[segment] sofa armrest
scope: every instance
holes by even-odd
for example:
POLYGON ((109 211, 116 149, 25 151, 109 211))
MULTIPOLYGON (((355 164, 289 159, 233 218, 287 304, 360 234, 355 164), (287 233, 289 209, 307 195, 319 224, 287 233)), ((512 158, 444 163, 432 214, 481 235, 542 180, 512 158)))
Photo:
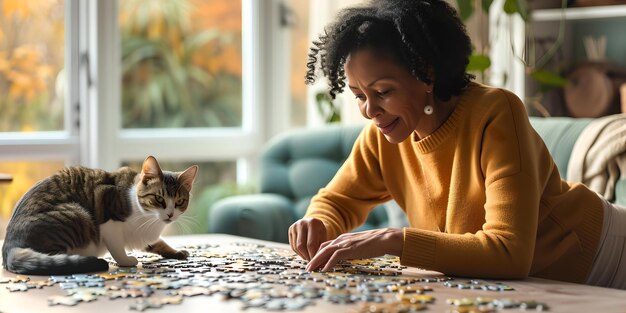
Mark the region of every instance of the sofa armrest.
POLYGON ((295 220, 293 214, 293 203, 287 198, 283 196, 275 194, 255 194, 251 195, 242 195, 229 197, 221 200, 213 204, 209 210, 208 225, 208 231, 214 233, 222 233, 278 242, 288 243, 288 238, 287 229, 295 220))
POLYGON ((615 187, 615 204, 619 205, 623 207, 626 207, 626 177, 622 177, 616 182, 615 187))

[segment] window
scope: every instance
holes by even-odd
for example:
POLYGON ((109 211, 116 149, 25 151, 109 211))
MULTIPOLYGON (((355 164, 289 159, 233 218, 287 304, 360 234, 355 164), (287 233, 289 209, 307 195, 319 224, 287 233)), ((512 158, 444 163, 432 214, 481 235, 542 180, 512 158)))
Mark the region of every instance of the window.
POLYGON ((305 127, 307 123, 307 87, 304 82, 304 78, 306 71, 306 64, 308 60, 308 52, 311 41, 309 37, 309 0, 289 0, 287 3, 290 9, 291 21, 290 30, 290 81, 291 123, 293 127, 305 127))
POLYGON ((69 8, 63 0, 38 1, 0 0, 0 113, 0 172, 13 176, 13 183, 0 185, 0 239, 4 237, 4 228, 16 203, 27 190, 38 181, 55 172, 66 164, 73 163, 78 159, 78 147, 71 122, 73 113, 68 107, 68 91, 67 68, 65 61, 67 48, 65 19, 69 8))
POLYGON ((248 165, 261 144, 260 125, 253 114, 259 104, 243 98, 255 86, 250 81, 256 70, 243 56, 248 52, 248 60, 256 48, 250 45, 243 47, 259 31, 252 28, 253 16, 259 14, 257 1, 223 0, 187 0, 169 1, 141 0, 118 0, 117 12, 120 58, 119 85, 108 88, 119 88, 121 101, 119 115, 111 118, 107 124, 117 125, 109 134, 109 139, 116 148, 111 164, 126 163, 130 160, 143 160, 148 155, 154 155, 165 170, 183 170, 192 163, 200 165, 199 175, 194 185, 193 200, 181 221, 168 228, 167 234, 207 232, 207 208, 220 194, 215 191, 231 188, 227 193, 238 192, 237 183, 248 182, 248 165), (244 27, 248 27, 248 37, 243 37, 244 27), (249 19, 244 22, 243 15, 248 13, 249 19))
POLYGON ((224 0, 188 0, 166 1, 144 0, 120 0, 118 5, 121 40, 121 64, 122 128, 173 128, 196 127, 240 127, 242 123, 242 6, 240 1, 224 0))
POLYGON ((64 103, 66 88, 64 70, 64 4, 62 0, 38 2, 13 0, 0 0, 0 113, 0 132, 24 132, 64 130, 64 103))
MULTIPOLYGON (((2 186, 0 218, 7 219, 14 201, 36 181, 53 173, 62 166, 78 164, 109 171, 152 154, 162 163, 177 167, 192 163, 201 165, 200 174, 222 173, 219 177, 205 178, 194 189, 195 199, 202 199, 220 184, 226 187, 218 192, 224 195, 241 192, 236 185, 253 181, 256 160, 262 145, 269 137, 290 127, 290 111, 285 109, 289 92, 288 75, 280 75, 274 70, 277 65, 284 66, 284 57, 290 53, 290 45, 281 45, 284 32, 277 31, 281 0, 198 0, 38 1, 0 0, 0 110, 0 170, 15 177, 11 184, 2 186)), ((294 67, 300 77, 304 74, 294 67)))

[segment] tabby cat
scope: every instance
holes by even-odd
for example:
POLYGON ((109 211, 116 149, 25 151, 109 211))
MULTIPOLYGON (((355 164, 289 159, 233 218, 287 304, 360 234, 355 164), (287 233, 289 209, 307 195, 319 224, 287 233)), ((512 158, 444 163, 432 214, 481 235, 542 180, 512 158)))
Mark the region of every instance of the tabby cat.
POLYGON ((164 227, 178 218, 187 209, 192 185, 198 170, 198 166, 192 166, 182 172, 162 171, 154 157, 150 156, 143 163, 141 173, 125 166, 114 172, 78 167, 67 168, 39 182, 23 196, 17 204, 10 220, 2 250, 3 266, 9 271, 21 274, 44 275, 58 275, 104 271, 108 270, 108 263, 99 257, 108 251, 120 267, 137 266, 137 259, 126 254, 126 249, 138 249, 159 254, 167 258, 185 259, 189 252, 173 249, 159 237, 164 227))

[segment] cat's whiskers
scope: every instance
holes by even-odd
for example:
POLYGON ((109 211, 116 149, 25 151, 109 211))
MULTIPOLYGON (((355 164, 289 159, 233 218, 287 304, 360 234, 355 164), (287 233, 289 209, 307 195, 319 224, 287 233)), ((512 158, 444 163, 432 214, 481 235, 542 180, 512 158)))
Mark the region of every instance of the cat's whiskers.
POLYGON ((158 238, 162 231, 164 227, 162 222, 158 219, 156 219, 147 227, 147 231, 152 232, 153 232, 152 227, 156 228, 157 238, 158 238))
POLYGON ((178 223, 174 224, 174 226, 176 229, 177 234, 183 234, 190 233, 190 228, 186 225, 183 223, 178 223))
POLYGON ((132 238, 139 239, 142 246, 146 246, 152 243, 145 235, 149 231, 151 226, 155 223, 159 221, 158 216, 142 215, 138 215, 138 219, 144 218, 145 220, 142 224, 132 230, 132 238))
MULTIPOLYGON (((146 220, 138 227, 134 229, 133 234, 133 238, 141 240, 140 241, 140 245, 143 247, 153 243, 148 240, 148 237, 144 236, 144 234, 147 234, 150 230, 159 220, 158 218, 146 218, 146 220)), ((142 216, 145 217, 147 216, 142 216)))
POLYGON ((133 223, 140 220, 141 219, 146 217, 142 215, 132 215, 128 220, 127 218, 127 222, 132 223, 133 223))
POLYGON ((133 234, 140 232, 142 230, 143 226, 152 221, 153 220, 144 216, 140 216, 137 218, 146 218, 146 220, 138 227, 134 229, 133 234))
POLYGON ((176 224, 174 225, 178 228, 181 229, 183 233, 193 233, 193 227, 194 225, 197 229, 200 225, 194 217, 189 215, 180 215, 178 219, 176 224), (192 224, 191 226, 188 224, 192 224))
POLYGON ((185 223, 189 223, 193 224, 193 226, 199 227, 200 225, 200 224, 197 220, 198 216, 194 215, 184 215, 180 216, 182 217, 185 223))

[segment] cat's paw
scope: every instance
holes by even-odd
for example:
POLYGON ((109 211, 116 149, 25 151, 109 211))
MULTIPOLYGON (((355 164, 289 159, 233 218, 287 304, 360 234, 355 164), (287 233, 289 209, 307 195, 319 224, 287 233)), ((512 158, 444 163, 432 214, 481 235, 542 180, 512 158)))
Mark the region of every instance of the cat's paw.
POLYGON ((189 252, 185 250, 178 250, 170 257, 172 258, 181 260, 186 259, 188 258, 189 254, 189 252))
POLYGON ((120 260, 116 260, 119 267, 133 267, 137 265, 138 263, 138 259, 132 256, 128 256, 124 259, 120 260))

